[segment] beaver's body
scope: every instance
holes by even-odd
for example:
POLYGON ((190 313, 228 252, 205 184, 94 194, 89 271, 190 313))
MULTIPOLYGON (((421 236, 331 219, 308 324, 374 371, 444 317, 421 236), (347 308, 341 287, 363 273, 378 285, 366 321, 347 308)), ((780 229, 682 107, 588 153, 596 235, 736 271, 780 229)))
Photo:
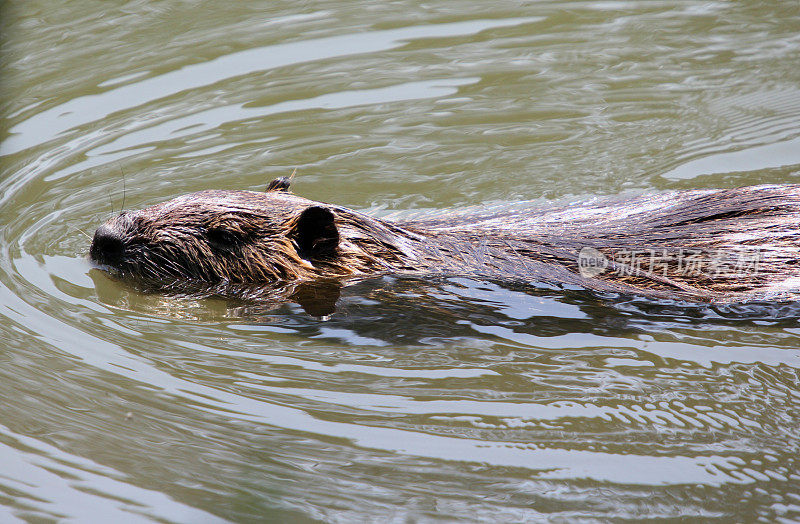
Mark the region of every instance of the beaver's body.
POLYGON ((384 221, 341 207, 313 202, 286 192, 286 184, 272 184, 274 189, 263 193, 244 191, 202 191, 111 219, 97 230, 90 253, 92 259, 125 275, 169 282, 186 280, 239 283, 297 282, 385 273, 447 273, 522 281, 572 284, 591 289, 697 301, 726 302, 770 298, 796 299, 800 288, 800 185, 759 186, 735 189, 676 192, 624 200, 492 214, 450 214, 414 220, 384 221))

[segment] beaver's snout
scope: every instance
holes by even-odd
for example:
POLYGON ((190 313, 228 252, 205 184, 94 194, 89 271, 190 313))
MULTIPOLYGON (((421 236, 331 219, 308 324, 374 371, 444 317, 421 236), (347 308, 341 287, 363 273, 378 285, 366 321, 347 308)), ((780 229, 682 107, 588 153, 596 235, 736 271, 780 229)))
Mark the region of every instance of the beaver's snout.
POLYGON ((122 258, 125 250, 124 234, 118 224, 118 220, 108 222, 100 226, 96 231, 90 249, 90 258, 96 263, 112 266, 118 265, 122 258))

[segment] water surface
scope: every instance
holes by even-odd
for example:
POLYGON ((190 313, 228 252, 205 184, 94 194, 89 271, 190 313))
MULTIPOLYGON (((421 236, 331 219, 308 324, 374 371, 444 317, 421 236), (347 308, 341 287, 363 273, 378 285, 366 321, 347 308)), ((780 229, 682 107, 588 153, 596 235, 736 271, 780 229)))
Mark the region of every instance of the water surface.
POLYGON ((720 308, 602 296, 579 290, 458 278, 374 277, 345 286, 327 320, 310 315, 298 304, 186 298, 137 291, 90 268, 85 258, 92 230, 109 215, 205 188, 262 190, 272 178, 296 171, 295 193, 381 215, 429 213, 461 207, 573 201, 622 193, 796 182, 800 173, 800 11, 796 2, 542 2, 526 5, 465 2, 436 4, 348 2, 219 4, 48 2, 34 0, 3 8, 0 160, 0 521, 103 520, 181 522, 248 521, 587 521, 696 518, 708 521, 800 521, 800 324, 797 304, 755 304, 720 308))

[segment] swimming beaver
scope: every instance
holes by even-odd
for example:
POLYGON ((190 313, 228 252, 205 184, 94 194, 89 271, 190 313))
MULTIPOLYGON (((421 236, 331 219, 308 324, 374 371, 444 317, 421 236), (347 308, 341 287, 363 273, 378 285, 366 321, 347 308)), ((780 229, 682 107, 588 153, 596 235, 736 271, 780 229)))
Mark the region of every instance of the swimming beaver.
POLYGON ((453 214, 394 221, 375 218, 338 206, 314 202, 290 193, 288 179, 275 179, 265 192, 208 190, 190 194, 134 212, 123 212, 96 229, 90 251, 91 260, 118 275, 143 278, 153 282, 198 281, 217 285, 280 282, 306 282, 385 273, 454 274, 519 281, 559 283, 610 292, 631 293, 652 297, 717 303, 779 298, 800 298, 800 185, 766 185, 724 190, 695 190, 565 206, 490 213, 453 214))

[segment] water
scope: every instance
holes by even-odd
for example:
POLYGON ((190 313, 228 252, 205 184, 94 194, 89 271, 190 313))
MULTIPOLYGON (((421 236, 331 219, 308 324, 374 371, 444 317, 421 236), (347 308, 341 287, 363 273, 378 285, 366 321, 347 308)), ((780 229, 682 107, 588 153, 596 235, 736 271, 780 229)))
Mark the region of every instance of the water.
POLYGON ((186 522, 243 521, 470 521, 678 519, 783 522, 800 520, 800 328, 796 303, 717 308, 610 298, 577 290, 456 278, 372 278, 319 296, 336 308, 324 322, 294 303, 199 300, 139 292, 88 268, 86 235, 114 211, 133 209, 203 188, 258 189, 296 169, 295 193, 386 216, 537 199, 540 203, 649 191, 796 182, 800 172, 800 10, 795 2, 579 2, 520 5, 341 2, 223 4, 43 2, 34 0, 4 7, 0 34, 2 69, 0 218, 0 521, 103 520, 186 522))

